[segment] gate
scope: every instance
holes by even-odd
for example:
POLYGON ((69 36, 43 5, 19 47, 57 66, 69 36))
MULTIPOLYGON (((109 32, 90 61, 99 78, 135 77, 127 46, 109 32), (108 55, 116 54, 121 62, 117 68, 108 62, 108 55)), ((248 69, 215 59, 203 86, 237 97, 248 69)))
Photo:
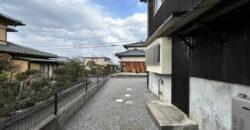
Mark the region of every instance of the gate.
POLYGON ((181 110, 186 114, 189 115, 189 85, 188 66, 188 47, 184 42, 177 38, 173 38, 172 55, 172 104, 179 108, 181 110))

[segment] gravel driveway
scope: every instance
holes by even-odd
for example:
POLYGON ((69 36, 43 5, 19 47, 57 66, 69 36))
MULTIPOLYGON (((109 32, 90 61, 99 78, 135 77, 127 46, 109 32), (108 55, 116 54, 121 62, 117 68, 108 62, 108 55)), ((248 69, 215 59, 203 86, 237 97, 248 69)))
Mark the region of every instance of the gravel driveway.
POLYGON ((147 102, 155 98, 151 94, 146 88, 146 78, 132 78, 111 78, 88 102, 67 124, 63 130, 155 130, 158 128, 154 124, 149 115, 147 111, 145 106, 147 102))

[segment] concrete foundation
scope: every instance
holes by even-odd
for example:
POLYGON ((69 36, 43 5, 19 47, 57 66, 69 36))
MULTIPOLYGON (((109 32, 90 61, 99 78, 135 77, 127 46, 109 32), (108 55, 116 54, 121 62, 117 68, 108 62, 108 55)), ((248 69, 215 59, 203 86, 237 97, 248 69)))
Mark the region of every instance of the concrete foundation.
POLYGON ((191 77, 190 80, 190 118, 197 122, 199 126, 199 130, 230 130, 232 129, 231 125, 232 115, 232 97, 236 96, 240 93, 246 94, 249 98, 250 94, 250 86, 228 83, 218 81, 210 80, 199 78, 191 77))

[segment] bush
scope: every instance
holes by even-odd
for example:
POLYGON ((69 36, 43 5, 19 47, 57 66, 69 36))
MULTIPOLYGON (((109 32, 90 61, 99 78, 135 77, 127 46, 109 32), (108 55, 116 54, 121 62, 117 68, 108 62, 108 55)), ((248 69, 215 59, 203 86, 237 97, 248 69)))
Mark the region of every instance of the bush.
POLYGON ((38 91, 42 92, 46 89, 44 88, 49 85, 49 81, 46 79, 42 79, 44 78, 36 80, 31 83, 31 88, 36 94, 38 91))
POLYGON ((22 81, 26 80, 29 76, 33 74, 36 74, 41 73, 39 71, 35 70, 27 70, 27 71, 20 73, 16 74, 16 76, 15 76, 17 81, 22 81))
POLYGON ((62 87, 66 86, 71 85, 77 82, 83 81, 88 74, 86 68, 85 70, 85 66, 80 64, 81 63, 74 62, 70 62, 72 63, 67 63, 65 66, 61 67, 54 71, 55 75, 56 75, 54 79, 58 82, 57 83, 56 86, 58 87, 62 87))
POLYGON ((6 71, 2 71, 0 74, 0 84, 6 82, 8 79, 8 75, 6 71))

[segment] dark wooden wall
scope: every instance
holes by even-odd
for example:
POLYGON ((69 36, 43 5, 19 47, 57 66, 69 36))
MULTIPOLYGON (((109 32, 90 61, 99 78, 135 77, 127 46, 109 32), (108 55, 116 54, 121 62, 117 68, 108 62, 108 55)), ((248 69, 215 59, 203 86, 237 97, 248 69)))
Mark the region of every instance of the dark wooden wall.
POLYGON ((173 12, 186 11, 193 9, 194 7, 203 1, 204 0, 165 0, 162 5, 159 9, 157 13, 154 16, 153 7, 153 0, 149 0, 148 3, 148 37, 150 37, 158 28, 173 12))
POLYGON ((124 72, 135 72, 142 73, 146 73, 146 67, 145 62, 126 62, 121 62, 122 70, 124 72), (126 64, 124 67, 124 63, 126 64))
POLYGON ((196 45, 194 49, 190 51, 190 76, 199 77, 209 79, 241 84, 250 85, 250 26, 250 22, 249 18, 250 14, 249 4, 231 12, 224 16, 217 19, 212 22, 204 24, 210 31, 218 37, 218 39, 209 34, 206 30, 201 28, 192 32, 192 37, 188 38, 193 40, 191 40, 191 44, 196 45))

